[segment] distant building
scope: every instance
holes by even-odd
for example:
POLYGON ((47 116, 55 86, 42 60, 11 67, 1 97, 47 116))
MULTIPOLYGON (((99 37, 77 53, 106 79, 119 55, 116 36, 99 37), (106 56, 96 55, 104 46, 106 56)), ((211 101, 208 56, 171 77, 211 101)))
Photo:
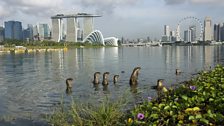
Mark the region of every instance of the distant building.
POLYGON ((38 31, 38 27, 39 26, 35 25, 33 27, 33 40, 40 40, 38 31))
POLYGON ((189 27, 189 29, 191 32, 191 42, 193 42, 197 41, 196 38, 196 27, 197 26, 193 25, 189 27))
POLYGON ((30 24, 29 23, 27 29, 24 29, 23 32, 23 40, 28 41, 32 41, 33 39, 33 26, 30 24))
POLYGON ((170 40, 171 42, 175 42, 176 40, 176 32, 174 31, 170 31, 170 40))
POLYGON ((23 35, 22 32, 22 23, 18 21, 8 21, 4 23, 5 27, 5 39, 11 39, 22 40, 23 35))
POLYGON ((210 17, 206 17, 204 21, 204 39, 202 40, 207 41, 211 41, 212 39, 212 27, 211 29, 212 25, 212 22, 210 17))
POLYGON ((170 27, 168 25, 164 25, 164 35, 166 36, 170 36, 170 27))
POLYGON ((187 42, 192 42, 191 37, 192 39, 191 35, 192 37, 191 33, 192 34, 190 29, 189 29, 185 31, 184 32, 184 41, 187 42))
POLYGON ((0 27, 0 42, 3 42, 4 40, 4 28, 2 27, 0 27))
POLYGON ((50 32, 48 24, 39 24, 39 31, 38 29, 39 37, 40 40, 45 40, 50 38, 50 32))

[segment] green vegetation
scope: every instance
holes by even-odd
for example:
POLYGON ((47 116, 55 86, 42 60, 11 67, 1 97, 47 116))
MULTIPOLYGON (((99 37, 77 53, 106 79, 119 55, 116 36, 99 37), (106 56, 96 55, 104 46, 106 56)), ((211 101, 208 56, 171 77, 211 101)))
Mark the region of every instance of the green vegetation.
POLYGON ((2 42, 0 42, 0 45, 4 45, 4 47, 14 48, 16 46, 25 46, 25 47, 34 49, 39 48, 60 48, 67 47, 72 48, 83 47, 81 46, 86 47, 101 47, 104 45, 98 44, 93 44, 86 42, 85 43, 79 42, 62 42, 46 41, 47 40, 41 41, 36 41, 26 42, 19 40, 6 40, 2 42))
POLYGON ((122 112, 122 108, 126 105, 126 100, 121 98, 113 102, 107 97, 101 102, 97 104, 99 105, 94 106, 87 104, 89 105, 80 105, 76 104, 73 100, 71 106, 66 107, 63 103, 55 110, 53 114, 47 117, 47 119, 49 123, 55 126, 112 126, 123 125, 125 124, 123 120, 121 120, 124 116, 124 112, 122 112))
POLYGON ((150 100, 152 101, 146 101, 140 105, 136 106, 131 112, 127 121, 127 125, 137 126, 141 125, 142 126, 146 126, 150 125, 154 126, 161 125, 180 125, 178 126, 187 125, 223 125, 224 119, 224 91, 223 93, 224 87, 224 67, 218 65, 214 70, 201 72, 198 77, 190 81, 186 82, 175 89, 170 89, 169 94, 164 94, 161 98, 155 99, 150 100))
POLYGON ((103 102, 96 106, 86 105, 82 105, 80 106, 72 102, 72 105, 66 109, 62 106, 57 109, 54 114, 49 116, 48 121, 55 126, 65 126, 69 125, 78 126, 110 126, 114 125, 143 126, 166 126, 175 125, 180 126, 185 125, 189 126, 204 125, 223 125, 224 119, 224 77, 224 67, 219 65, 210 71, 204 71, 200 73, 198 77, 184 83, 175 88, 170 88, 168 93, 164 93, 161 97, 154 99, 150 97, 142 103, 134 107, 130 112, 126 112, 122 111, 125 104, 122 100, 118 100, 115 102, 109 102, 110 100, 108 98, 103 102))

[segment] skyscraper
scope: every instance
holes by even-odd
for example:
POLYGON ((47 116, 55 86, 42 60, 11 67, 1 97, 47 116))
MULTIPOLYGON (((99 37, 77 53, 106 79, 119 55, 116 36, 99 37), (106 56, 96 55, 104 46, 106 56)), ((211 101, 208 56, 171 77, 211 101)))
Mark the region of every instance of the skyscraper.
POLYGON ((189 27, 189 29, 191 32, 191 42, 195 42, 196 40, 196 27, 197 26, 193 25, 189 27))
POLYGON ((77 18, 67 18, 67 32, 66 41, 73 42, 77 42, 77 18))
POLYGON ((29 23, 27 29, 24 29, 23 32, 23 40, 28 41, 32 41, 33 39, 33 26, 30 24, 29 23))
POLYGON ((4 23, 5 25, 5 39, 11 39, 22 40, 23 35, 22 32, 22 23, 18 21, 9 21, 4 23))
POLYGON ((42 40, 49 39, 50 35, 50 32, 48 24, 39 24, 39 30, 38 31, 40 40, 42 40))
POLYGON ((214 35, 214 40, 217 41, 219 41, 219 25, 218 24, 214 24, 214 33, 213 37, 214 35))
POLYGON ((184 32, 184 41, 187 42, 192 42, 191 38, 191 34, 192 34, 190 29, 189 29, 185 31, 184 32))
POLYGON ((2 27, 0 27, 0 42, 4 41, 4 28, 2 27))
POLYGON ((207 41, 211 41, 212 39, 212 29, 211 31, 212 27, 211 29, 212 25, 212 22, 210 17, 205 17, 204 24, 204 39, 202 40, 207 41))
POLYGON ((168 25, 164 25, 164 35, 166 36, 170 36, 170 27, 168 25))

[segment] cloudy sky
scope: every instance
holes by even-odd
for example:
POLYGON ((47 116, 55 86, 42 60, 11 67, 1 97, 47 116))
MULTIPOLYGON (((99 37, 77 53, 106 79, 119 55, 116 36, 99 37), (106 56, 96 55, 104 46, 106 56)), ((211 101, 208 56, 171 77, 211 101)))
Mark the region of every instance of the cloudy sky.
POLYGON ((193 16, 198 18, 204 20, 205 16, 209 16, 212 18, 212 22, 215 23, 224 22, 224 0, 0 0, 0 23, 2 26, 4 21, 15 20, 22 21, 24 27, 28 24, 47 23, 51 24, 50 17, 59 13, 70 14, 74 13, 83 12, 97 14, 99 14, 103 16, 95 19, 95 28, 101 31, 105 37, 113 36, 118 37, 123 37, 131 39, 142 38, 146 38, 148 35, 151 38, 159 38, 163 33, 163 25, 168 24, 174 30, 176 28, 178 21, 187 16, 193 16))

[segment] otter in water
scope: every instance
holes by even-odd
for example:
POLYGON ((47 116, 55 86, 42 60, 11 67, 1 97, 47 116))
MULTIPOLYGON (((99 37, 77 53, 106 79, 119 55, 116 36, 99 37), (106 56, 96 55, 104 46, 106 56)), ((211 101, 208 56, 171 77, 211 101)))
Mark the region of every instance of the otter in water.
POLYGON ((130 85, 137 85, 138 83, 138 78, 139 72, 141 68, 142 67, 138 67, 134 68, 134 69, 132 73, 130 79, 130 83, 129 81, 130 85))
POLYGON ((175 74, 178 75, 182 74, 181 73, 181 70, 180 69, 176 69, 176 70, 175 74))
POLYGON ((72 87, 73 79, 71 78, 67 78, 66 81, 66 92, 67 94, 71 94, 72 92, 72 87))
POLYGON ((158 79, 157 81, 157 85, 155 86, 150 87, 153 89, 156 89, 157 91, 158 98, 159 97, 161 97, 162 93, 165 93, 169 91, 167 89, 163 84, 164 79, 158 79))
POLYGON ((104 85, 108 85, 110 83, 108 82, 109 76, 109 72, 105 72, 103 75, 103 80, 102 84, 104 85))
POLYGON ((114 84, 118 82, 119 75, 114 75, 113 80, 114 84))
POLYGON ((95 84, 99 84, 99 78, 100 72, 95 72, 94 74, 94 78, 93 83, 95 84))

